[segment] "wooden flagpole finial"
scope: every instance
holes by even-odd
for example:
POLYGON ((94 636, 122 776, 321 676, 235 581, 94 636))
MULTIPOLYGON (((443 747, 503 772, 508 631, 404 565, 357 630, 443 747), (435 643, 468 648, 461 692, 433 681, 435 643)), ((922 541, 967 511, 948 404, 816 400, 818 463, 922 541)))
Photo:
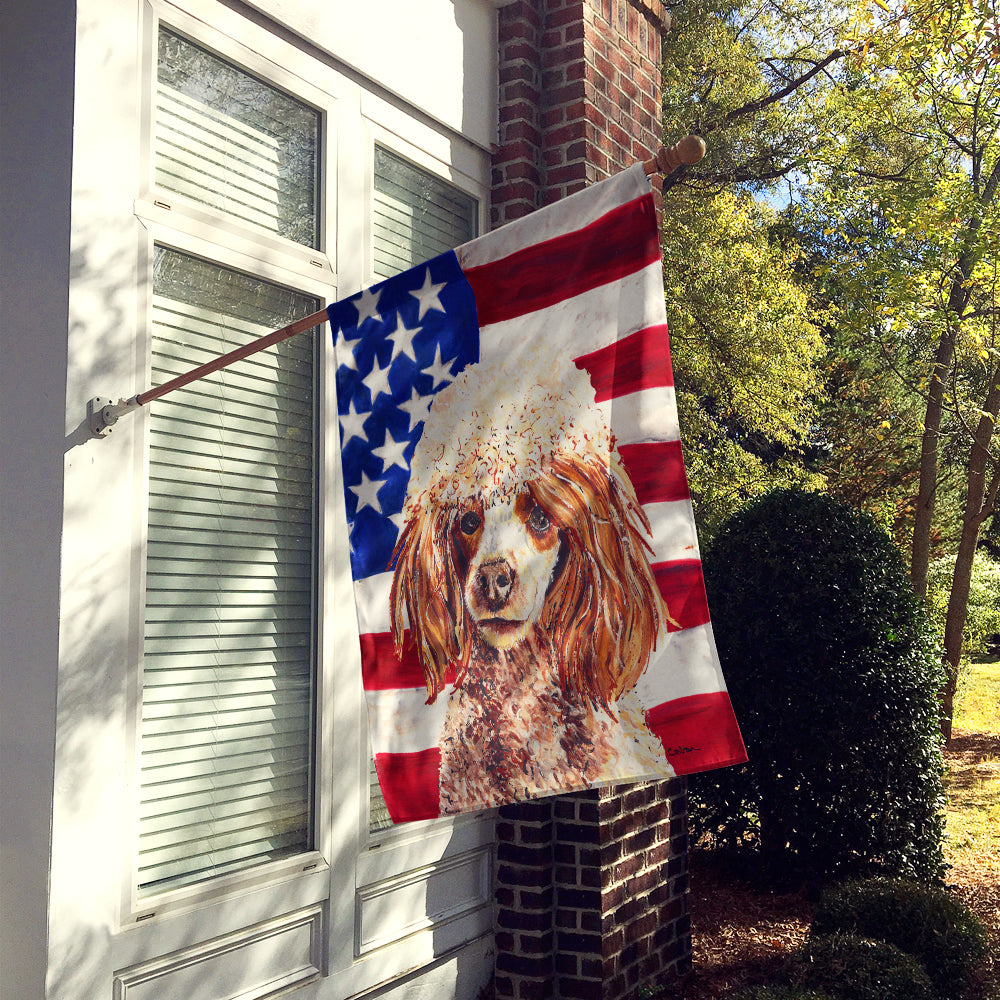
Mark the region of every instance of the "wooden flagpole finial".
POLYGON ((661 146, 653 158, 643 163, 645 174, 659 173, 666 176, 682 165, 693 165, 697 163, 704 157, 707 147, 704 139, 695 135, 688 135, 671 147, 661 146))

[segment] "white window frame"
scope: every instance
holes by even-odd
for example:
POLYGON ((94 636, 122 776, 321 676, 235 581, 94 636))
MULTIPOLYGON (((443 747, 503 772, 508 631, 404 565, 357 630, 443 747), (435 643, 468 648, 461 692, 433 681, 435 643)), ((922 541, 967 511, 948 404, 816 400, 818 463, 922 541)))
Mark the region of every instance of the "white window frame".
MULTIPOLYGON (((136 351, 136 385, 148 386, 153 244, 159 244, 314 295, 324 304, 355 291, 372 281, 371 234, 375 142, 460 188, 478 201, 480 233, 488 227, 489 155, 394 100, 366 89, 352 74, 314 57, 232 9, 208 0, 184 0, 183 9, 165 0, 146 0, 142 36, 143 99, 141 181, 133 211, 143 227, 138 255, 140 343, 136 351), (179 195, 158 193, 153 182, 151 114, 159 20, 164 25, 322 111, 319 250, 305 247, 235 222, 179 195)), ((316 959, 324 999, 346 996, 400 976, 492 930, 492 813, 414 823, 369 834, 367 730, 348 551, 336 422, 319 421, 318 595, 314 817, 315 851, 139 900, 133 858, 137 837, 138 759, 149 435, 148 418, 135 413, 135 499, 126 735, 130 765, 125 793, 131 814, 112 957, 122 983, 140 982, 147 968, 159 969, 170 952, 190 949, 192 942, 225 937, 283 914, 314 911, 323 942, 316 959), (375 922, 384 905, 418 899, 426 886, 454 878, 466 895, 430 914, 419 909, 386 932, 375 922)), ((318 333, 320 413, 336 414, 332 340, 326 325, 318 333)))
MULTIPOLYGON (((320 247, 310 248, 237 222, 173 192, 158 192, 154 184, 152 107, 159 23, 316 108, 321 113, 320 163, 334 162, 337 133, 337 99, 224 33, 212 31, 203 21, 167 3, 147 3, 144 20, 144 104, 140 191, 134 208, 147 236, 139 251, 140 303, 140 342, 136 350, 137 384, 150 384, 153 246, 159 245, 291 288, 318 299, 321 308, 338 297, 332 256, 326 251, 336 230, 335 198, 330 197, 321 170, 318 189, 320 247)), ((319 791, 325 786, 319 772, 327 750, 317 730, 313 800, 315 848, 294 856, 139 899, 134 850, 138 840, 139 734, 142 707, 141 681, 146 565, 146 514, 148 507, 149 447, 148 407, 136 413, 136 510, 140 513, 133 530, 133 600, 130 617, 130 669, 128 673, 128 744, 134 754, 126 795, 132 809, 121 906, 121 926, 136 926, 163 914, 188 911, 248 888, 283 883, 303 872, 320 873, 328 871, 329 844, 324 845, 319 791)), ((331 682, 332 658, 325 653, 333 644, 322 635, 324 623, 338 620, 328 616, 324 603, 328 582, 321 572, 317 581, 315 663, 316 707, 331 682)), ((319 475, 317 509, 318 566, 328 565, 335 547, 326 526, 337 523, 329 485, 319 475)), ((317 393, 320 414, 332 403, 333 387, 327 371, 332 362, 332 348, 322 328, 319 333, 317 393)), ((328 439, 322 419, 318 421, 317 455, 327 458, 328 439)), ((290 49, 262 31, 261 46, 290 49)))
MULTIPOLYGON (((146 293, 143 313, 146 317, 144 342, 139 352, 147 377, 150 369, 153 247, 158 246, 199 258, 316 297, 322 306, 331 296, 329 285, 297 272, 291 272, 206 239, 205 234, 144 219, 149 242, 141 249, 146 293)), ((320 831, 316 826, 316 847, 311 851, 182 887, 139 899, 134 849, 129 859, 122 923, 145 921, 157 913, 186 908, 200 901, 216 898, 245 885, 284 880, 303 870, 327 866, 318 838, 320 831)), ((147 537, 146 516, 141 517, 134 527, 134 600, 130 630, 134 649, 129 672, 129 745, 136 750, 127 797, 132 806, 130 842, 134 846, 138 841, 139 764, 138 753, 142 711, 141 677, 142 665, 142 639, 144 623, 147 537)), ((150 438, 149 407, 137 413, 136 451, 138 511, 145 515, 148 509, 150 438)), ((325 648, 319 635, 313 652, 317 701, 325 672, 318 652, 325 648)), ((319 334, 317 394, 323 394, 325 342, 319 334)), ((321 480, 318 484, 317 536, 327 519, 323 515, 326 491, 321 480)), ((317 588, 317 632, 322 626, 323 574, 313 583, 317 588)), ((325 447, 323 424, 318 421, 318 455, 325 447)), ((321 561, 324 554, 324 542, 318 538, 321 561)), ((202 230, 200 223, 190 229, 202 230)))

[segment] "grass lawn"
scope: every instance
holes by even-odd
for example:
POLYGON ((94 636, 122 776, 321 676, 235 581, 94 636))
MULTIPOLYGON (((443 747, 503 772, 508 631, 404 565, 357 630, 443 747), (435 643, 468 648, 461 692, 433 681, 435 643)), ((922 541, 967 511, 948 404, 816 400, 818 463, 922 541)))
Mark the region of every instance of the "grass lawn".
POLYGON ((961 678, 957 696, 955 722, 957 727, 967 730, 1000 736, 1000 659, 989 662, 981 662, 973 664, 971 670, 961 678))
POLYGON ((945 880, 989 928, 994 948, 983 972, 980 995, 984 1000, 1000 1000, 1000 874, 1000 662, 974 663, 970 671, 962 677, 957 696, 952 739, 946 748, 947 833, 945 856, 951 868, 945 880))
POLYGON ((1000 662, 974 664, 960 685, 956 704, 953 737, 948 749, 949 760, 947 821, 948 839, 946 847, 949 862, 956 866, 972 860, 996 871, 1000 881, 1000 662))

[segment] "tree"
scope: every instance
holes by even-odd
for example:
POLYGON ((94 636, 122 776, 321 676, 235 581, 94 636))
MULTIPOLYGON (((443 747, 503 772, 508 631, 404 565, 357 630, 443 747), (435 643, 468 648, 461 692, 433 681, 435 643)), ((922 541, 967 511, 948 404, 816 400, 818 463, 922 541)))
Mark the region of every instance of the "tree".
POLYGON ((691 130, 709 139, 709 154, 694 168, 680 170, 668 179, 667 187, 682 183, 709 191, 734 188, 761 192, 792 176, 809 162, 812 144, 822 133, 823 104, 817 100, 837 63, 848 54, 838 41, 850 17, 846 5, 824 0, 789 0, 785 2, 733 0, 683 1, 669 5, 674 22, 664 45, 663 120, 666 135, 682 135, 691 130))
POLYGON ((709 153, 697 167, 677 171, 668 179, 664 231, 666 290, 680 414, 696 514, 705 537, 741 504, 775 486, 817 481, 806 467, 809 434, 822 384, 824 347, 796 264, 796 244, 778 229, 776 211, 755 195, 794 171, 802 161, 801 132, 816 128, 811 121, 815 82, 843 53, 827 50, 832 33, 822 4, 755 4, 716 0, 709 3, 679 3, 672 5, 673 25, 665 49, 663 115, 666 135, 682 135, 692 130, 710 138, 709 153))
MULTIPOLYGON (((817 475, 854 502, 893 517, 898 535, 910 516, 910 577, 917 593, 925 595, 928 561, 943 548, 956 551, 944 639, 948 678, 943 694, 943 729, 948 733, 972 563, 982 534, 990 530, 1000 479, 994 427, 1000 406, 1000 343, 997 339, 997 276, 1000 241, 1000 23, 996 0, 844 0, 790 0, 786 3, 712 0, 708 4, 677 3, 665 61, 663 122, 668 136, 696 130, 709 139, 709 153, 699 165, 672 174, 670 193, 710 199, 723 192, 790 201, 784 224, 805 231, 800 245, 819 254, 810 277, 800 267, 798 288, 809 293, 813 322, 822 327, 831 353, 827 385, 836 392, 819 409, 807 440, 797 423, 795 446, 728 426, 707 444, 740 460, 753 454, 774 482, 817 475), (878 413, 876 425, 857 420, 861 405, 878 413)), ((682 402, 714 417, 715 400, 694 383, 682 402)), ((797 262, 784 233, 768 223, 768 239, 792 266, 797 262)), ((683 391, 693 355, 708 349, 692 339, 692 355, 680 353, 678 385, 683 391)), ((722 296, 699 324, 707 331, 722 312, 722 296)), ((710 242, 712 213, 705 211, 700 236, 710 242)), ((716 361, 717 376, 727 374, 725 354, 716 361)), ((728 475, 738 461, 715 468, 728 475)), ((749 493, 741 485, 735 504, 749 493)))
POLYGON ((924 401, 910 569, 915 592, 925 594, 934 533, 943 446, 949 435, 959 435, 966 454, 957 553, 944 634, 948 678, 943 693, 942 727, 949 734, 973 560, 983 526, 993 515, 1000 475, 993 443, 1000 398, 1000 370, 997 335, 997 240, 1000 230, 1000 25, 994 0, 917 0, 894 9, 880 2, 881 15, 857 27, 868 59, 855 67, 850 78, 826 95, 840 139, 821 144, 822 156, 813 167, 813 190, 842 239, 842 250, 831 265, 840 284, 859 300, 866 291, 872 308, 867 316, 856 317, 887 356, 915 349, 923 354, 920 380, 913 385, 924 401))
MULTIPOLYGON (((822 319, 821 329, 828 351, 824 389, 812 431, 813 467, 830 493, 869 513, 892 534, 901 550, 909 547, 912 536, 924 402, 918 387, 925 369, 926 337, 910 334, 919 328, 919 318, 901 335, 883 322, 882 311, 888 308, 890 288, 874 288, 849 266, 865 256, 866 244, 856 244, 857 231, 841 232, 846 220, 827 215, 822 197, 806 197, 792 203, 782 214, 782 224, 803 251, 796 262, 805 284, 809 274, 810 309, 822 319)), ((958 455, 953 447, 945 447, 938 482, 938 504, 948 516, 939 518, 935 544, 951 549, 958 538, 950 523, 958 521, 958 455)), ((896 296, 901 304, 910 301, 905 291, 896 296)), ((899 316, 903 307, 892 304, 893 316, 899 316)))
POLYGON ((814 419, 824 347, 792 267, 793 252, 770 236, 774 212, 750 198, 725 192, 712 196, 677 191, 664 221, 665 278, 678 407, 684 434, 686 463, 697 515, 705 538, 741 504, 775 486, 811 481, 802 464, 802 451, 814 419))

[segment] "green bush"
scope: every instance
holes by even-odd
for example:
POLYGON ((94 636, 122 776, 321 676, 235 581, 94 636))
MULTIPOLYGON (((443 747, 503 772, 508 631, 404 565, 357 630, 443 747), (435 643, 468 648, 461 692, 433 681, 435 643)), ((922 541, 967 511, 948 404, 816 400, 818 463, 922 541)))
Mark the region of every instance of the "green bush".
POLYGON ((890 943, 916 958, 923 964, 939 994, 946 997, 957 997, 961 995, 972 969, 987 953, 985 931, 978 919, 959 901, 942 888, 924 886, 902 879, 874 879, 827 888, 815 909, 812 933, 816 935, 849 932, 890 943))
POLYGON ((705 555, 704 570, 721 661, 749 757, 748 764, 694 777, 690 783, 694 834, 712 833, 720 846, 749 850, 755 868, 819 878, 886 873, 930 881, 942 875, 943 789, 937 693, 943 679, 938 651, 921 602, 915 596, 891 539, 867 516, 828 496, 782 489, 737 513, 720 531, 705 555))
POLYGON ((934 994, 928 974, 918 960, 890 944, 848 934, 837 934, 811 938, 799 956, 793 974, 802 986, 823 988, 841 1000, 933 1000, 934 994))
POLYGON ((731 1000, 838 1000, 840 999, 822 990, 783 985, 771 985, 754 987, 741 991, 733 996, 731 1000))

